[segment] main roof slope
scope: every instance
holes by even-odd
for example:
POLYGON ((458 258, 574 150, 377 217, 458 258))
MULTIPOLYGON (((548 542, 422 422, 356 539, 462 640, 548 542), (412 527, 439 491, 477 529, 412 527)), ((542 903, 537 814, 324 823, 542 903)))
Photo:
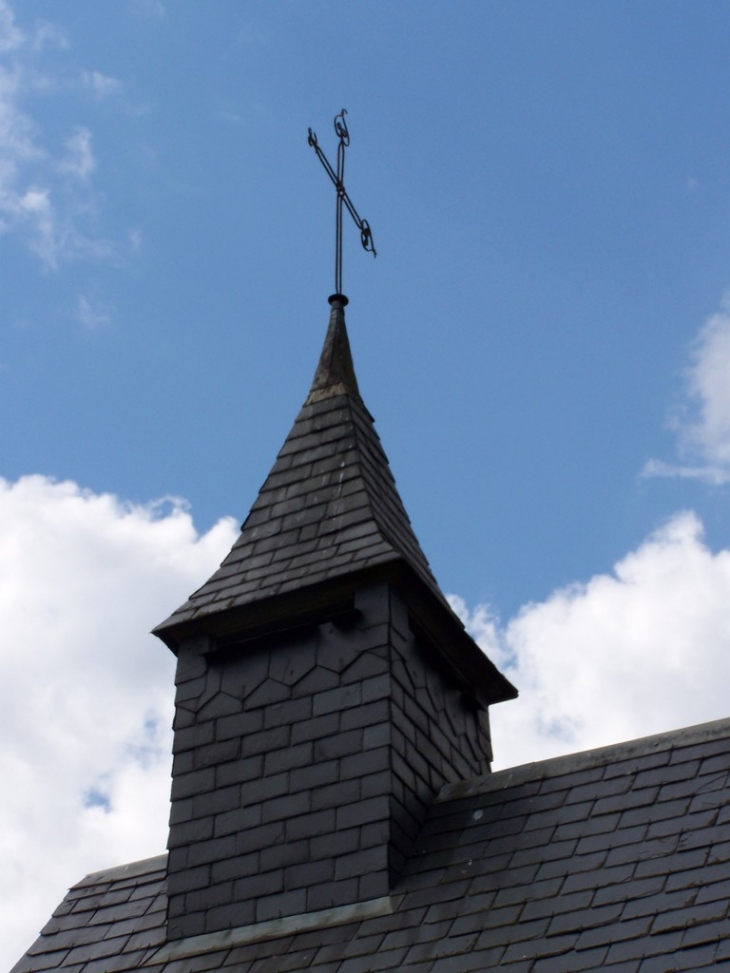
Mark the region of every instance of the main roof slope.
POLYGON ((314 973, 367 973, 398 970, 402 973, 465 973, 498 968, 513 973, 571 973, 600 969, 613 973, 730 970, 730 720, 521 767, 447 786, 433 805, 412 857, 391 897, 165 944, 165 856, 89 876, 71 890, 33 947, 12 972, 102 973, 148 970, 158 973, 199 973, 212 969, 251 973, 310 970, 314 973))
POLYGON ((441 604, 449 610, 413 531, 371 418, 359 394, 344 319, 345 298, 337 295, 333 299, 328 332, 311 390, 242 528, 241 535, 217 572, 171 616, 154 630, 163 637, 175 626, 355 573, 397 563, 407 565, 441 604))

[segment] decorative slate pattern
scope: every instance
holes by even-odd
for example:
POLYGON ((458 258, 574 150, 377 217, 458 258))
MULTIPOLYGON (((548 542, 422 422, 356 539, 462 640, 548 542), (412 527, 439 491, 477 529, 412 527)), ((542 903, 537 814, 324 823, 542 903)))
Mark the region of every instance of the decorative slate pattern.
POLYGON ((342 304, 333 304, 327 338, 311 391, 242 528, 242 533, 217 572, 168 619, 154 630, 157 634, 179 623, 230 609, 386 563, 405 561, 450 612, 416 539, 371 418, 359 395, 349 348, 342 304))
POLYGON ((248 641, 242 649, 200 654, 201 639, 181 644, 178 657, 169 872, 169 938, 178 938, 386 896, 442 784, 489 770, 490 746, 486 711, 468 704, 442 667, 426 665, 408 625, 407 610, 395 591, 384 583, 357 591, 355 617, 345 626, 328 622, 258 644, 248 641))
POLYGON ((275 929, 240 930, 234 945, 224 940, 184 941, 177 960, 163 942, 164 888, 161 858, 93 875, 71 890, 42 935, 12 973, 40 973, 49 969, 77 973, 121 973, 126 970, 153 970, 162 973, 201 973, 210 969, 257 973, 310 970, 314 973, 464 973, 497 969, 515 973, 572 973, 599 969, 613 973, 660 973, 730 969, 730 720, 613 747, 530 765, 447 786, 431 809, 413 855, 392 898, 392 913, 337 925, 330 919, 317 928, 298 931, 295 919, 275 929))

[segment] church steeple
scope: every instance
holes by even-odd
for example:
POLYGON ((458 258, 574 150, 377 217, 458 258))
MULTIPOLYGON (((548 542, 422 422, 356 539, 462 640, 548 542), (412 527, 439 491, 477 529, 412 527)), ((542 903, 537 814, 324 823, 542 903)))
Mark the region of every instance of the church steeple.
POLYGON ((177 655, 175 731, 168 870, 168 939, 184 938, 291 915, 382 900, 393 889, 432 800, 444 784, 490 771, 489 705, 517 694, 466 633, 440 591, 412 529, 370 415, 360 398, 345 325, 345 297, 334 295, 323 351, 308 395, 232 549, 217 572, 155 631, 177 655))
POLYGON ((414 534, 371 418, 360 396, 345 323, 346 297, 333 295, 326 339, 308 396, 242 528, 241 535, 218 571, 154 632, 174 647, 179 632, 198 631, 200 621, 275 598, 364 573, 382 572, 386 565, 415 573, 446 610, 450 611, 414 534))

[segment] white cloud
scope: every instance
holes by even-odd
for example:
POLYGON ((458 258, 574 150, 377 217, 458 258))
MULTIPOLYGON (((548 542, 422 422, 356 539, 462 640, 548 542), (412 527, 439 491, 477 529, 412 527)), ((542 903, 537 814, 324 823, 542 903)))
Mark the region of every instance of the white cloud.
POLYGON ((86 181, 95 169, 97 164, 91 148, 92 135, 88 129, 81 127, 66 141, 67 154, 60 160, 59 167, 60 171, 75 177, 82 181, 86 181))
POLYGON ((131 0, 131 9, 138 15, 146 18, 163 19, 166 15, 166 9, 161 0, 131 0))
POLYGON ((84 83, 92 92, 95 97, 101 100, 121 93, 123 89, 123 85, 121 81, 111 76, 105 75, 97 71, 83 72, 82 78, 84 83))
MULTIPOLYGON (((0 0, 0 88, 0 233, 12 234, 39 258, 46 269, 56 270, 65 259, 107 260, 117 257, 120 247, 99 237, 93 222, 97 215, 99 194, 93 191, 92 180, 98 165, 91 148, 92 134, 88 127, 79 126, 69 133, 60 154, 47 145, 39 121, 26 108, 29 94, 51 97, 65 86, 44 70, 43 52, 50 45, 63 48, 66 44, 63 32, 53 25, 43 22, 26 31, 17 26, 10 5, 4 0, 0 0)), ((84 84, 97 98, 108 96, 119 82, 98 72, 82 74, 84 84)))
POLYGON ((669 463, 652 458, 646 465, 643 472, 644 476, 668 476, 698 479, 716 485, 730 482, 730 309, 726 308, 711 316, 700 331, 692 349, 691 364, 686 373, 686 394, 684 403, 671 417, 670 426, 676 433, 680 463, 669 463))
POLYGON ((78 298, 75 314, 76 320, 86 329, 90 331, 95 331, 110 326, 112 322, 112 309, 107 305, 95 299, 82 294, 78 298))
POLYGON ((197 535, 190 517, 178 500, 144 506, 127 504, 110 495, 95 495, 69 482, 57 484, 39 475, 9 483, 0 479, 0 653, 3 677, 0 681, 0 778, 4 783, 0 814, 0 968, 9 969, 33 940, 69 886, 90 870, 159 853, 165 848, 168 815, 173 673, 173 657, 167 648, 148 633, 215 569, 237 535, 233 520, 222 520, 205 535, 197 535))
POLYGON ((453 603, 481 645, 520 690, 519 700, 498 705, 492 712, 496 765, 506 766, 608 744, 730 715, 727 690, 730 683, 730 551, 712 552, 704 542, 701 523, 693 513, 678 514, 616 565, 612 575, 597 575, 588 582, 558 590, 541 603, 528 604, 503 628, 485 605, 469 612, 461 599, 453 603))
POLYGON ((17 49, 25 42, 25 36, 15 23, 14 13, 6 0, 0 0, 0 52, 6 52, 17 49))

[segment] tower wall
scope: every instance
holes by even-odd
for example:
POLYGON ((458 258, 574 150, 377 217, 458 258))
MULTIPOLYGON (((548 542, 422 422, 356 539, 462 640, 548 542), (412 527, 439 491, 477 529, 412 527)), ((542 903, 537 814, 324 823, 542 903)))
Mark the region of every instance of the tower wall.
POLYGON ((387 894, 396 879, 427 808, 443 783, 487 771, 490 751, 486 718, 471 706, 410 630, 406 608, 397 593, 385 582, 359 590, 355 597, 355 611, 346 623, 332 621, 238 645, 216 646, 205 637, 181 644, 178 659, 168 890, 168 937, 174 939, 375 898, 387 894))

